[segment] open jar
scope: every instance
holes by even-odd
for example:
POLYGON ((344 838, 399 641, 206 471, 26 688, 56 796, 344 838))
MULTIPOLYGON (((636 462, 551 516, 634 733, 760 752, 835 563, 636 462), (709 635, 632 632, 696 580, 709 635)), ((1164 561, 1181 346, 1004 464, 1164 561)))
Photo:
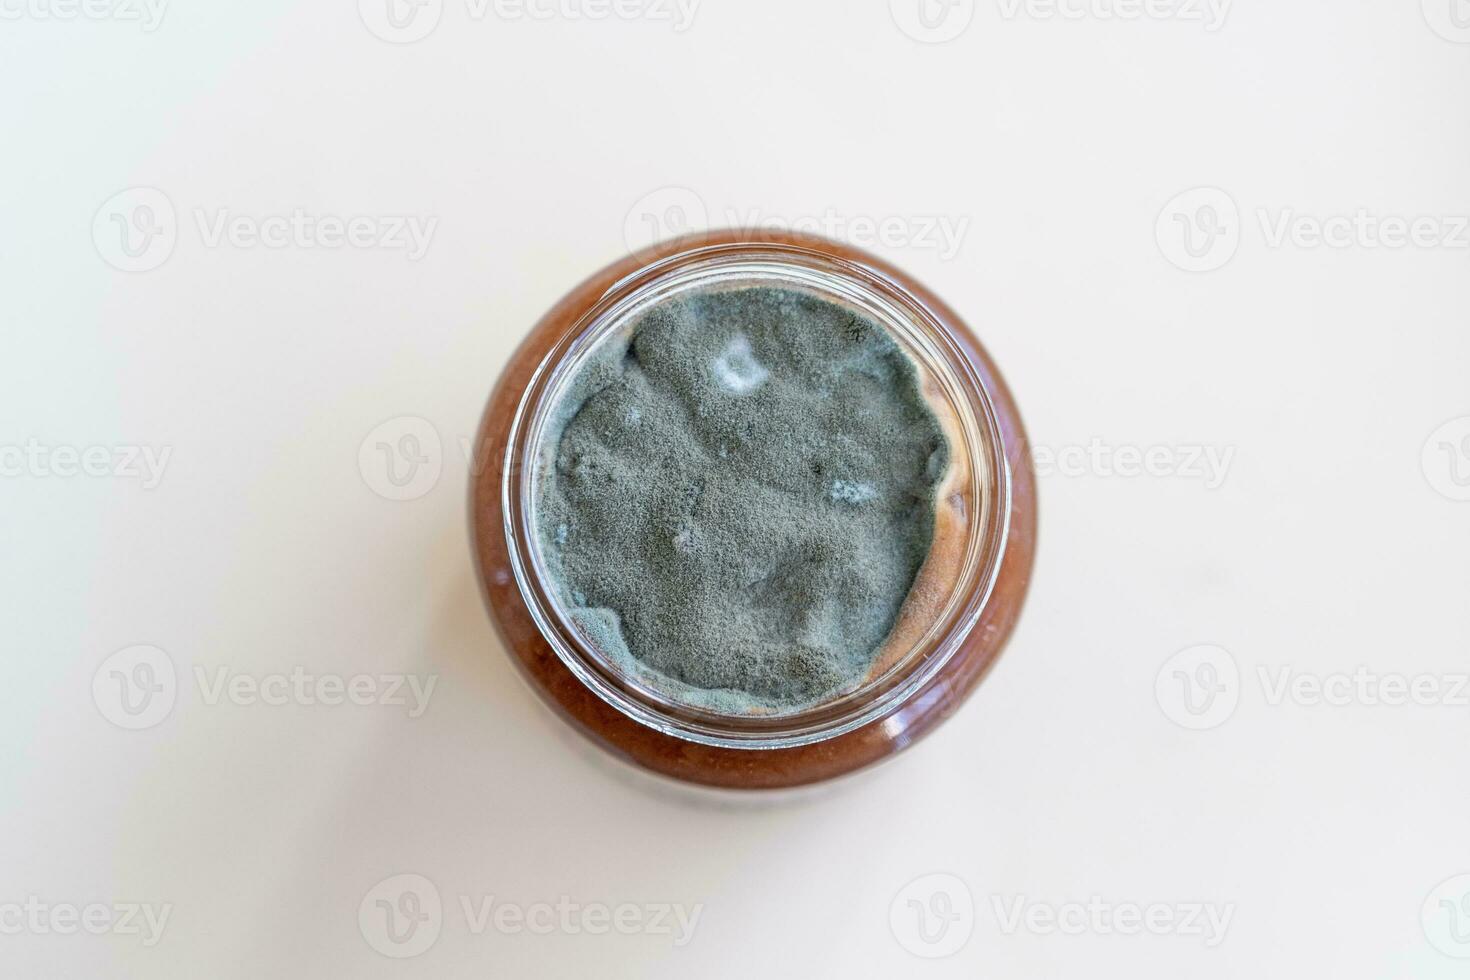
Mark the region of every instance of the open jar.
POLYGON ((501 638, 527 678, 554 707, 592 739, 636 764, 678 779, 731 788, 778 788, 825 780, 880 761, 910 744, 956 710, 997 658, 1016 621, 1030 577, 1035 537, 1034 477, 1018 412, 995 366, 955 313, 913 280, 881 260, 834 242, 797 233, 707 233, 614 263, 574 289, 539 322, 508 363, 482 417, 475 459, 501 464, 477 467, 470 490, 472 534, 482 586, 501 638), (920 392, 945 431, 949 464, 936 489, 933 541, 891 629, 864 678, 819 703, 785 711, 731 712, 685 697, 624 657, 610 656, 577 623, 550 572, 537 520, 538 484, 547 477, 565 395, 581 368, 652 309, 686 295, 765 286, 820 298, 882 327, 914 365, 920 392))

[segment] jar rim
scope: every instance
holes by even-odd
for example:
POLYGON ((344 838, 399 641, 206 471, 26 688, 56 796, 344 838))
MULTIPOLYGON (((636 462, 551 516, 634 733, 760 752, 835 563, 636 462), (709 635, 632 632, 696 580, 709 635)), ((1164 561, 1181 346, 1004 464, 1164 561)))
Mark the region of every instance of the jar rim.
POLYGON ((806 245, 761 241, 696 244, 646 264, 611 285, 554 343, 535 369, 511 419, 501 490, 505 534, 513 577, 536 626, 560 660, 580 682, 610 706, 643 725, 678 739, 726 748, 773 749, 805 745, 840 736, 888 716, 926 686, 959 651, 991 599, 1006 550, 1011 506, 1012 475, 992 397, 963 344, 929 305, 879 268, 806 245), (535 524, 538 457, 552 412, 579 363, 602 341, 652 306, 686 290, 764 278, 795 284, 860 305, 891 332, 911 356, 937 377, 954 403, 972 458, 970 532, 960 575, 938 616, 918 641, 880 675, 817 705, 783 714, 726 714, 681 702, 616 667, 571 621, 547 570, 535 524))

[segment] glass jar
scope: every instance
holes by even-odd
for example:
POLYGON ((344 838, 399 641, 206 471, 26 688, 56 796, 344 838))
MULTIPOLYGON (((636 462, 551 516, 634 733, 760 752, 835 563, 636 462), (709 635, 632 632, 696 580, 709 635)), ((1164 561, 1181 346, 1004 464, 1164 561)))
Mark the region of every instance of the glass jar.
POLYGON ((606 748, 647 769, 692 782, 732 788, 784 788, 828 779, 880 761, 914 742, 955 711, 994 663, 1018 618, 1033 564, 1036 514, 1034 477, 1019 415, 999 372, 969 330, 948 306, 893 266, 845 245, 799 233, 726 231, 686 238, 615 263, 585 281, 552 308, 512 356, 490 398, 479 431, 475 459, 502 465, 477 466, 470 490, 472 537, 483 590, 504 645, 535 688, 572 723, 606 748), (950 469, 937 491, 934 543, 873 669, 859 686, 814 707, 787 713, 726 715, 676 701, 618 667, 577 630, 548 575, 535 522, 536 486, 548 443, 549 423, 561 392, 596 346, 624 329, 650 306, 687 291, 745 285, 798 289, 855 309, 886 328, 917 366, 922 390, 950 441, 950 469))

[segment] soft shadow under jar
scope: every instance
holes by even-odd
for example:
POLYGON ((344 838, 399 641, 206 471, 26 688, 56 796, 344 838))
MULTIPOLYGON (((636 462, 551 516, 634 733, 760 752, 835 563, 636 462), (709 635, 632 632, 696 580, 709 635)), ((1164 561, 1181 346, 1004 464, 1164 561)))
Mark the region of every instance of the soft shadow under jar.
POLYGON ((471 490, 472 530, 482 586, 504 643, 537 691, 585 734, 633 763, 678 779, 731 788, 777 788, 825 780, 880 761, 912 743, 953 712, 993 664, 1017 619, 1030 575, 1035 533, 1034 479, 1017 410, 993 363, 954 312, 896 268, 846 246, 807 235, 726 232, 672 243, 656 257, 630 256, 585 281, 547 314, 512 357, 493 392, 479 431, 471 490), (700 524, 701 511, 747 519, 768 485, 781 502, 810 482, 812 527, 782 502, 775 538, 742 545, 726 524, 700 524), (683 385, 662 360, 662 343, 708 367, 708 387, 683 385), (761 404, 780 406, 770 439, 758 425, 721 428, 720 406, 748 414, 761 404), (818 444, 803 455, 781 448, 828 431, 801 421, 824 414, 842 428, 829 454, 818 444), (666 469, 660 447, 688 443, 711 472, 666 469), (887 406, 894 421, 884 427, 882 399, 850 390, 876 381, 909 403, 887 406), (808 595, 812 582, 901 584, 869 594, 856 587, 808 595), (658 569, 643 588, 664 590, 651 597, 629 588, 629 568, 658 569), (794 350, 817 370, 782 374, 781 349, 794 350), (850 334, 854 374, 821 367, 850 356, 841 346, 850 334), (800 379, 831 377, 828 389, 801 392, 800 379), (676 428, 649 435, 649 427, 674 417, 676 428), (727 604, 716 586, 724 575, 733 583, 727 604), (674 392, 651 388, 646 378, 665 379, 674 392), (831 413, 828 399, 847 399, 842 411, 831 413), (737 481, 750 468, 749 494, 737 481))

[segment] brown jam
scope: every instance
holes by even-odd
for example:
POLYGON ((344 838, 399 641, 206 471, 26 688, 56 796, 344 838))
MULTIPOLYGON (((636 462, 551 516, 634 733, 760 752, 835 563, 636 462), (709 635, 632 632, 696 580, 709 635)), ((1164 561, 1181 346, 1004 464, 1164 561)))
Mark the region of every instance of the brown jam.
POLYGON ((491 614, 507 649, 541 695, 580 730, 611 751, 649 770, 691 782, 731 788, 778 788, 829 779, 878 762, 911 744, 958 708, 997 658, 1019 615, 1032 567, 1036 521, 1034 479, 1018 413, 1000 374, 972 334, 949 307, 897 268, 851 247, 804 234, 731 232, 707 233, 624 258, 583 282, 543 317, 507 364, 490 398, 479 432, 475 458, 504 465, 478 466, 471 487, 471 522, 478 568, 491 614), (546 407, 584 350, 639 310, 679 289, 719 288, 768 280, 860 305, 873 317, 888 317, 922 365, 924 395, 956 451, 936 492, 933 542, 864 684, 798 715, 739 717, 671 701, 599 652, 563 608, 535 540, 533 486, 546 407))

